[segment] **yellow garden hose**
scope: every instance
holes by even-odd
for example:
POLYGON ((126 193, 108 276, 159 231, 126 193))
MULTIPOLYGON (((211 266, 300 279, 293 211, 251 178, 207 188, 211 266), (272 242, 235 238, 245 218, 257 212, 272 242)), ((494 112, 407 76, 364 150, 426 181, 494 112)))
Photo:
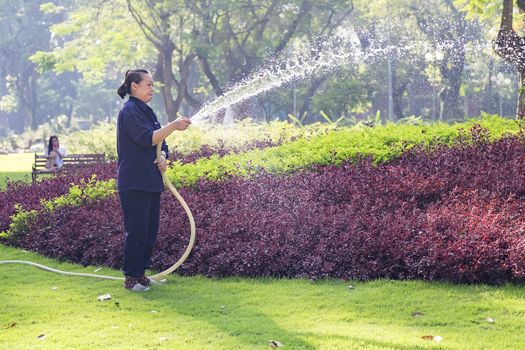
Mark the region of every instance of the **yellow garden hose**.
MULTIPOLYGON (((186 259, 189 255, 193 247, 195 239, 196 234, 196 230, 195 223, 193 216, 190 209, 185 201, 175 188, 167 177, 166 172, 162 172, 162 178, 164 183, 169 189, 176 198, 184 209, 185 212, 188 217, 190 224, 190 239, 188 245, 181 258, 173 265, 169 268, 155 275, 148 277, 158 282, 177 269, 186 259)), ((162 140, 157 146, 157 159, 160 159, 161 155, 161 148, 162 140)))
MULTIPOLYGON (((193 247, 196 234, 195 222, 192 214, 186 202, 171 183, 168 178, 165 172, 162 172, 162 178, 165 185, 177 199, 180 203, 188 217, 190 224, 190 239, 185 251, 180 259, 173 265, 169 268, 155 275, 149 276, 149 278, 155 282, 159 282, 166 278, 171 273, 177 269, 186 259, 189 255, 193 247)), ((119 277, 82 273, 70 272, 59 270, 40 264, 28 261, 18 260, 0 260, 0 264, 23 264, 33 266, 43 270, 64 275, 88 277, 115 280, 124 280, 124 277, 119 277)), ((160 142, 156 149, 157 159, 160 159, 161 155, 161 148, 162 142, 160 142)))

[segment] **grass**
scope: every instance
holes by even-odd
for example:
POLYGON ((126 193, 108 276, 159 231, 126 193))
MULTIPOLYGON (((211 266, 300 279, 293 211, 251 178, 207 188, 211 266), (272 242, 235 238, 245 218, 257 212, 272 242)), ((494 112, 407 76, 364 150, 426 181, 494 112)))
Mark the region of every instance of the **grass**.
MULTIPOLYGON (((34 153, 13 153, 15 154, 0 155, 0 191, 5 190, 6 186, 8 180, 13 181, 23 181, 29 183, 31 182, 31 169, 34 162, 34 153)), ((44 178, 41 175, 40 178, 44 178)), ((51 176, 49 175, 43 175, 46 176, 51 176)))
POLYGON ((14 154, 0 155, 0 171, 5 172, 3 171, 16 172, 24 172, 29 174, 31 171, 31 167, 34 162, 35 157, 33 153, 12 153, 14 154))
MULTIPOLYGON (((0 290, 0 348, 16 349, 269 349, 270 339, 283 343, 285 349, 525 349, 523 334, 525 327, 525 288, 518 286, 454 285, 433 282, 380 280, 366 283, 329 280, 323 281, 231 278, 219 279, 171 276, 167 285, 155 286, 147 293, 126 292, 119 282, 57 275, 22 265, 0 265, 0 280, 4 281, 0 290), (108 292, 112 300, 98 302, 97 297, 108 292), (421 338, 426 335, 444 337, 441 342, 421 338), (486 317, 492 318, 495 322, 487 322, 486 317)), ((0 244, 0 259, 19 259, 39 262, 60 269, 93 273, 94 268, 62 263, 0 244)), ((118 271, 104 269, 100 273, 120 276, 118 271)))

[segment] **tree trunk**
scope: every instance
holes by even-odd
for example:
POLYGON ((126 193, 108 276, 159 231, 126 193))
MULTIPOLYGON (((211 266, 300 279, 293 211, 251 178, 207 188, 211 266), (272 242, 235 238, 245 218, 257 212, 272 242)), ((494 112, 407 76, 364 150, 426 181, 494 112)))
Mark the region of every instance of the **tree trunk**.
MULTIPOLYGON (((525 57, 525 38, 518 36, 512 27, 512 21, 513 17, 512 13, 513 9, 513 0, 504 0, 500 29, 494 44, 494 49, 496 53, 508 62, 517 67, 519 78, 518 99, 516 113, 516 118, 521 119, 525 118, 525 60, 522 58, 525 57)), ((518 7, 521 13, 525 10, 525 1, 518 1, 518 7)))
POLYGON ((207 56, 205 56, 201 53, 197 52, 198 57, 201 64, 202 69, 209 81, 213 88, 216 95, 216 96, 220 96, 224 93, 220 86, 217 78, 212 71, 209 64, 207 56))
POLYGON ((492 78, 494 75, 494 60, 490 59, 488 66, 488 73, 487 82, 485 86, 483 95, 482 104, 482 110, 489 113, 494 113, 495 109, 494 106, 494 92, 492 78))
MULTIPOLYGON (((176 100, 174 102, 174 107, 177 113, 180 109, 183 101, 188 92, 188 84, 190 73, 190 68, 196 55, 192 54, 188 54, 185 58, 180 60, 178 64, 178 68, 180 79, 178 86, 178 92, 176 100)), ((175 112, 173 120, 177 117, 175 112)))
POLYGON ((31 128, 34 132, 38 127, 39 122, 37 119, 37 103, 38 105, 37 96, 37 87, 38 81, 37 83, 38 77, 36 71, 33 71, 30 78, 30 94, 29 98, 31 102, 31 128))
POLYGON ((37 113, 37 92, 38 76, 34 67, 26 67, 24 71, 16 81, 16 86, 19 93, 19 102, 24 115, 24 128, 28 127, 32 130, 36 130, 38 126, 36 115, 37 113))
MULTIPOLYGON (((67 123, 66 124, 68 129, 71 127, 74 104, 73 99, 71 99, 71 101, 67 104, 66 115, 67 119, 67 123)), ((108 122, 111 122, 111 115, 109 115, 108 118, 108 122)))
POLYGON ((459 92, 462 80, 462 74, 465 62, 465 45, 468 36, 466 29, 468 25, 465 18, 465 14, 458 10, 455 6, 453 1, 449 0, 444 1, 450 11, 448 17, 444 19, 440 17, 428 17, 416 12, 419 27, 425 35, 434 41, 434 46, 439 47, 442 43, 447 42, 452 44, 452 46, 447 45, 443 48, 444 52, 444 58, 438 64, 444 87, 439 93, 441 106, 439 116, 439 120, 448 120, 462 117, 463 113, 458 106, 459 92))
POLYGON ((299 110, 299 114, 297 117, 301 119, 308 113, 313 97, 317 91, 328 78, 329 74, 324 74, 319 77, 313 77, 313 80, 307 91, 306 95, 304 97, 303 102, 299 110))
POLYGON ((397 120, 404 118, 403 109, 403 95, 406 90, 407 86, 407 81, 402 82, 404 83, 399 84, 399 87, 394 85, 393 94, 393 107, 394 117, 397 120))
POLYGON ((190 117, 197 111, 201 108, 203 104, 197 100, 197 98, 193 96, 193 91, 198 85, 199 74, 197 64, 194 60, 189 69, 189 74, 188 78, 187 87, 185 90, 184 100, 187 104, 183 104, 181 108, 184 115, 190 117))
POLYGON ((521 70, 519 72, 519 83, 518 96, 516 113, 517 119, 524 119, 525 117, 525 71, 521 70))
POLYGON ((404 117, 403 110, 403 95, 407 88, 408 80, 406 79, 401 82, 398 81, 398 78, 396 66, 393 63, 392 68, 392 92, 394 121, 400 119, 404 117))
POLYGON ((162 83, 160 90, 164 103, 169 123, 170 122, 176 119, 178 109, 173 98, 172 91, 173 83, 172 76, 172 59, 173 49, 166 49, 159 52, 157 63, 157 67, 155 75, 155 79, 162 83))
POLYGON ((458 120, 462 119, 463 113, 458 106, 459 93, 462 80, 461 74, 462 74, 464 67, 464 52, 463 47, 459 47, 454 51, 454 57, 447 63, 445 60, 440 66, 440 71, 445 84, 444 88, 439 92, 441 106, 440 111, 440 121, 458 120), (449 69, 449 64, 451 65, 449 69))

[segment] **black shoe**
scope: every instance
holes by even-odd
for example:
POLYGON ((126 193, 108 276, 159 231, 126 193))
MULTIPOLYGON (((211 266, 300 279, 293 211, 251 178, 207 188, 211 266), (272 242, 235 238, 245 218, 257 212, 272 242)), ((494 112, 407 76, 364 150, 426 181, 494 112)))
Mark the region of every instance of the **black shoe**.
POLYGON ((149 286, 151 284, 151 280, 147 277, 143 275, 143 276, 137 278, 137 281, 144 286, 149 286))
POLYGON ((133 291, 140 292, 147 291, 150 289, 146 286, 145 286, 139 282, 138 278, 135 277, 125 276, 125 281, 124 285, 126 289, 133 291))

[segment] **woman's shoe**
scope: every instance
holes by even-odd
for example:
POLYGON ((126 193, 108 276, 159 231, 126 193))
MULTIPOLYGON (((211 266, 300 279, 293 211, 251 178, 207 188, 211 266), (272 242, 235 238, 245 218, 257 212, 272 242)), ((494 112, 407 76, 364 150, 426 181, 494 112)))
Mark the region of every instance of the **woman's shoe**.
POLYGON ((145 286, 139 282, 138 278, 134 277, 126 276, 124 285, 126 289, 138 292, 147 291, 150 289, 146 286, 145 286))
POLYGON ((147 277, 143 275, 143 276, 137 278, 137 281, 144 286, 149 286, 151 284, 151 280, 147 277))

